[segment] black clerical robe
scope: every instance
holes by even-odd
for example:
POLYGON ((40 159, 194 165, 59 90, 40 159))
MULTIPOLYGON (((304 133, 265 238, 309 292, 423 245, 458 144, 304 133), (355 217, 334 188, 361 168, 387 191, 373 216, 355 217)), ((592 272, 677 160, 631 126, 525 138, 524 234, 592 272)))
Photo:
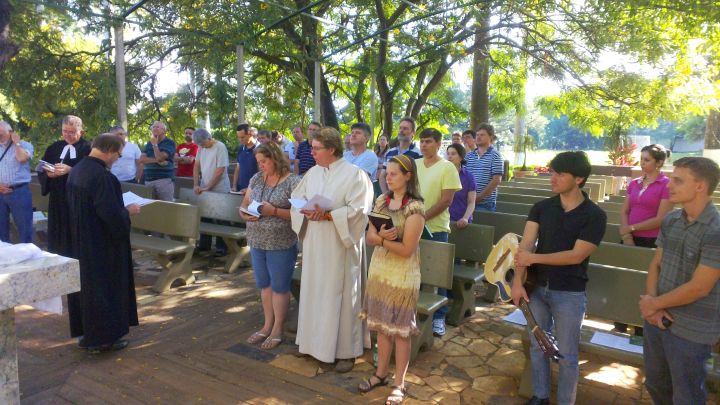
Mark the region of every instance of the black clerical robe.
MULTIPOLYGON (((66 183, 69 175, 49 179, 45 172, 39 172, 38 179, 42 188, 42 195, 49 195, 48 218, 48 251, 65 256, 71 256, 68 210, 66 195, 66 183)), ((50 145, 41 159, 52 164, 61 163, 73 167, 91 152, 91 143, 82 138, 74 144, 75 150, 75 158, 71 158, 69 151, 63 159, 59 158, 67 144, 63 139, 50 145)))
POLYGON ((69 210, 69 229, 71 237, 72 256, 80 261, 81 292, 68 295, 71 337, 83 336, 87 346, 98 346, 112 343, 129 332, 129 326, 138 325, 138 321, 130 243, 130 223, 129 214, 123 203, 121 187, 116 177, 108 170, 102 160, 92 157, 87 157, 79 162, 70 173, 67 182, 67 199, 69 210))

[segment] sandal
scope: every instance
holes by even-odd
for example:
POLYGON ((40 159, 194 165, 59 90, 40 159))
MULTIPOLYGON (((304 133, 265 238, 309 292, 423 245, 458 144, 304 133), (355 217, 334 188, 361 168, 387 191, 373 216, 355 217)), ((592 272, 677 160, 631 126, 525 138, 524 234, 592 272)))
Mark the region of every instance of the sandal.
POLYGON ((262 331, 257 331, 252 334, 246 341, 247 343, 252 344, 257 344, 264 341, 269 336, 266 334, 262 333, 262 331))
POLYGON ((283 338, 281 337, 273 337, 269 336, 271 337, 267 337, 261 345, 261 349, 268 350, 274 349, 278 346, 283 342, 283 338))
POLYGON ((399 405, 404 401, 407 394, 407 389, 403 386, 392 386, 392 390, 385 403, 387 405, 399 405))
POLYGON ((389 382, 389 376, 381 377, 374 373, 372 376, 364 380, 358 386, 358 391, 361 393, 365 393, 369 392, 375 388, 381 386, 386 386, 389 382), (373 385, 372 379, 374 377, 379 381, 373 385))

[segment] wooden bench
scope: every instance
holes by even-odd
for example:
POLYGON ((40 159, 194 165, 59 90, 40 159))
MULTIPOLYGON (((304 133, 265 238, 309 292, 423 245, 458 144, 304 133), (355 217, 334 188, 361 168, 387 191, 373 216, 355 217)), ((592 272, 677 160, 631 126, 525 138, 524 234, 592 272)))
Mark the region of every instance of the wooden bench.
MULTIPOLYGON (((525 177, 516 179, 511 182, 505 183, 505 185, 516 187, 535 188, 541 188, 549 190, 550 188, 550 177, 525 177)), ((588 179, 583 189, 593 201, 603 201, 605 197, 605 180, 592 180, 588 179)))
MULTIPOLYGON (((419 246, 421 274, 421 288, 418 299, 417 308, 417 326, 420 332, 418 335, 412 337, 411 344, 411 361, 415 359, 421 349, 427 350, 433 346, 432 322, 434 313, 449 302, 448 298, 437 294, 437 288, 451 289, 453 282, 453 268, 455 253, 455 245, 448 243, 421 240, 419 246)), ((299 303, 302 269, 300 260, 294 270, 291 288, 292 294, 299 303)), ((368 262, 369 263, 374 250, 374 246, 366 245, 368 262)))
POLYGON ((163 268, 161 273, 153 287, 155 291, 161 293, 168 290, 176 280, 180 280, 183 284, 188 284, 194 281, 191 262, 199 230, 200 214, 199 207, 190 205, 161 201, 157 201, 142 207, 140 214, 131 216, 133 231, 130 238, 132 248, 146 251, 154 255, 163 268), (154 232, 164 234, 166 238, 147 235, 143 232, 154 232))
POLYGON ((449 302, 447 298, 437 294, 437 288, 452 289, 455 252, 455 245, 449 243, 421 240, 419 248, 421 275, 421 288, 417 306, 417 324, 420 334, 412 338, 411 349, 411 360, 415 358, 421 349, 427 350, 433 347, 434 339, 432 331, 432 322, 434 313, 449 302))
POLYGON ((496 201, 496 211, 502 213, 507 213, 519 215, 523 215, 528 216, 529 212, 533 205, 529 203, 520 203, 501 201, 496 201))
POLYGON ((239 225, 246 223, 239 215, 238 207, 242 204, 243 196, 226 193, 204 192, 198 196, 192 189, 180 189, 179 201, 199 207, 201 218, 225 221, 236 225, 225 225, 207 222, 200 222, 199 229, 200 234, 204 234, 221 238, 227 244, 228 252, 224 267, 225 273, 232 273, 242 264, 249 266, 250 262, 249 258, 250 250, 246 240, 246 229, 239 225))
POLYGON ((497 202, 506 202, 515 203, 528 204, 532 205, 548 197, 531 195, 513 194, 509 194, 499 193, 497 198, 497 202))
POLYGON ((153 188, 145 185, 139 184, 134 183, 120 182, 123 193, 128 192, 132 192, 140 197, 150 199, 154 199, 153 194, 153 188))
POLYGON ((192 190, 194 185, 193 178, 191 177, 176 177, 174 181, 174 198, 177 199, 180 197, 180 189, 188 189, 192 190))
POLYGON ((454 264, 451 303, 446 319, 448 324, 456 326, 475 313, 475 302, 474 285, 481 282, 484 278, 484 272, 483 265, 493 246, 494 234, 494 227, 485 225, 470 224, 462 229, 457 229, 453 223, 448 242, 455 245, 455 255, 456 263, 454 264))

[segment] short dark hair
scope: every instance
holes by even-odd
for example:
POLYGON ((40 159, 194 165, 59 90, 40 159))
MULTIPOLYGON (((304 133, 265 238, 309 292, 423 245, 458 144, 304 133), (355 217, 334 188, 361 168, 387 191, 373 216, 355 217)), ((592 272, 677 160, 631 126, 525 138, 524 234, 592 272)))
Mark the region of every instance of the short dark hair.
POLYGON ((309 127, 311 125, 315 125, 321 128, 322 130, 323 126, 323 125, 317 121, 311 121, 308 126, 309 127))
POLYGON ((665 148, 659 144, 653 144, 645 146, 641 149, 641 153, 646 151, 655 161, 659 162, 663 162, 670 157, 671 151, 665 148))
POLYGON ((476 135, 476 131, 470 130, 472 129, 467 129, 462 133, 462 137, 465 137, 465 135, 471 135, 474 139, 476 135))
POLYGON ((244 124, 240 124, 236 127, 236 131, 245 131, 246 133, 250 133, 249 132, 250 125, 246 123, 242 123, 244 124))
POLYGON ((405 117, 401 119, 400 122, 406 121, 410 123, 412 127, 412 130, 415 131, 416 129, 416 124, 415 120, 411 117, 405 117))
POLYGON ((270 140, 274 140, 274 138, 273 133, 269 130, 262 129, 264 130, 258 130, 257 136, 259 137, 261 136, 266 137, 270 140))
POLYGON ((184 130, 188 130, 189 129, 193 131, 193 133, 196 129, 196 128, 188 126, 189 127, 185 127, 184 130))
POLYGON ((419 137, 420 139, 432 137, 436 142, 440 143, 442 140, 442 133, 438 130, 434 128, 426 128, 420 133, 419 137))
POLYGON ((488 123, 481 123, 476 131, 477 133, 481 130, 485 130, 489 135, 492 139, 496 139, 495 130, 494 131, 494 126, 488 123))
POLYGON ((371 129, 369 125, 365 123, 361 122, 359 122, 351 125, 351 130, 355 129, 359 129, 365 132, 365 137, 370 140, 371 129))
POLYGON ((720 180, 720 168, 716 162, 706 157, 684 157, 672 163, 675 167, 688 168, 692 173, 695 178, 705 182, 708 184, 707 195, 712 195, 716 188, 720 180))
POLYGON ((117 136, 109 133, 103 133, 95 138, 92 143, 92 148, 97 149, 104 153, 113 152, 120 152, 124 147, 124 141, 117 136))
POLYGON ((584 187, 588 177, 590 176, 592 168, 587 154, 583 151, 566 151, 558 154, 550 161, 549 165, 552 170, 559 173, 568 173, 576 177, 580 177, 585 178, 579 186, 580 188, 584 187))

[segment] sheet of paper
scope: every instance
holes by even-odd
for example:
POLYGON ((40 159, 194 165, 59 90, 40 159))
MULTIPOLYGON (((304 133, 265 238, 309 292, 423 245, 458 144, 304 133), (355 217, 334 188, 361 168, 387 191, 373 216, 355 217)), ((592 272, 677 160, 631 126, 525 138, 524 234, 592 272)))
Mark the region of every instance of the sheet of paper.
POLYGON ((123 193, 123 201, 125 207, 132 204, 137 204, 141 206, 151 203, 155 202, 155 200, 143 198, 135 194, 130 191, 123 193))
POLYGON ((320 209, 327 211, 332 209, 333 201, 326 197, 319 194, 317 194, 307 201, 303 199, 298 199, 290 198, 289 201, 293 207, 299 210, 307 207, 307 209, 313 209, 316 205, 320 207, 320 209))
POLYGON ((40 221, 48 219, 42 211, 34 211, 33 214, 33 221, 40 221))
POLYGON ((620 336, 609 333, 601 332, 595 332, 591 339, 591 343, 603 346, 625 351, 639 354, 643 354, 643 346, 631 344, 630 342, 630 338, 626 336, 620 336))
POLYGON ((524 315, 520 309, 516 309, 516 310, 512 312, 503 318, 504 322, 505 321, 524 326, 527 325, 527 321, 524 315))

